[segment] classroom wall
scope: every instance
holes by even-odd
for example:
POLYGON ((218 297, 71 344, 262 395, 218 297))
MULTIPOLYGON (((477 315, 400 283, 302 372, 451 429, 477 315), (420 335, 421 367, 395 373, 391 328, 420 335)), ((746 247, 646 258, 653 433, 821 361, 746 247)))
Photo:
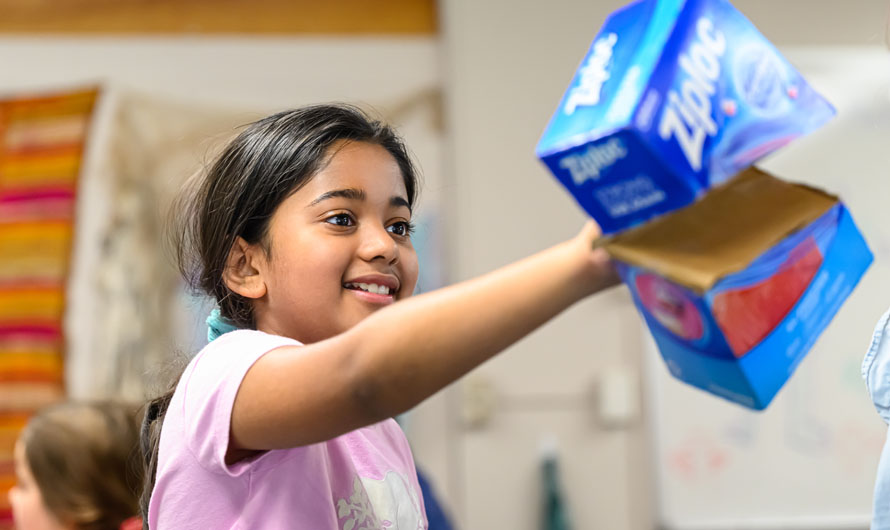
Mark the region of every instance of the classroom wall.
MULTIPOLYGON (((440 132, 435 123, 439 77, 436 40, 429 37, 335 39, 148 37, 6 37, 0 38, 0 61, 5 73, 0 79, 0 93, 50 90, 99 82, 106 88, 90 147, 90 157, 82 179, 77 242, 71 279, 75 291, 70 304, 84 304, 69 311, 70 324, 69 343, 73 351, 69 387, 76 396, 87 392, 95 371, 88 361, 96 337, 90 335, 91 296, 93 292, 94 258, 112 211, 107 163, 121 125, 114 123, 123 101, 147 101, 163 111, 175 113, 177 107, 184 109, 178 123, 144 132, 145 149, 190 142, 184 154, 193 156, 195 163, 172 169, 191 170, 205 160, 217 134, 209 117, 217 116, 217 128, 230 128, 281 108, 325 101, 349 101, 374 108, 380 114, 392 114, 399 120, 415 154, 424 161, 425 174, 434 191, 438 178, 440 132), (186 116, 211 122, 188 127, 186 116)), ((134 105, 131 114, 138 120, 139 113, 151 113, 151 109, 134 105)), ((430 209, 436 207, 436 193, 426 195, 430 209)), ((182 149, 168 155, 182 158, 182 149)), ((169 177, 171 184, 183 180, 169 177)), ((161 158, 167 153, 152 153, 161 158)))
MULTIPOLYGON (((459 469, 455 493, 462 518, 469 528, 537 528, 530 516, 536 504, 534 459, 544 438, 556 438, 566 470, 564 484, 577 528, 650 529, 658 523, 651 455, 655 449, 647 427, 651 418, 646 407, 625 426, 610 429, 600 421, 595 389, 626 369, 638 377, 642 350, 643 329, 623 290, 581 303, 497 359, 483 366, 454 392, 455 408, 466 402, 467 391, 487 384, 499 398, 492 421, 480 429, 456 429, 453 453, 459 469), (474 376, 481 379, 480 385, 468 386, 474 376)), ((452 251, 457 278, 469 277, 572 235, 583 220, 576 205, 535 160, 532 148, 604 17, 624 1, 583 2, 567 0, 548 2, 493 0, 482 2, 456 0, 443 3, 444 79, 450 144, 447 173, 454 177, 452 251), (501 244, 490 245, 493 234, 501 244)), ((887 2, 864 0, 843 3, 826 0, 740 0, 733 3, 780 47, 884 45, 887 2)), ((653 400, 646 378, 636 392, 653 400)), ((694 417, 695 409, 679 411, 694 417)), ((714 399, 699 394, 699 402, 714 399)))

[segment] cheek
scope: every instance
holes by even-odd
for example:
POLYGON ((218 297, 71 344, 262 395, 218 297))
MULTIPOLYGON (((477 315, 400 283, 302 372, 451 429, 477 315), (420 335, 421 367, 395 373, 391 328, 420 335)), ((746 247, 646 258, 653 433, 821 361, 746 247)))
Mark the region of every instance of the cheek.
POLYGON ((35 508, 39 507, 39 502, 35 503, 33 499, 28 497, 34 497, 28 494, 19 488, 13 488, 9 493, 9 499, 11 506, 14 524, 17 530, 35 530, 39 528, 35 512, 35 508))
POLYGON ((16 530, 61 530, 65 527, 56 520, 54 516, 46 509, 39 494, 32 490, 24 491, 18 488, 13 488, 9 494, 9 498, 16 530))
POLYGON ((342 285, 343 276, 350 262, 350 253, 338 247, 318 244, 313 246, 286 249, 293 258, 275 260, 273 264, 274 277, 270 283, 270 294, 274 295, 277 292, 287 292, 288 302, 304 302, 339 291, 342 285))
POLYGON ((16 486, 10 489, 7 496, 9 504, 13 513, 13 516, 16 517, 20 509, 20 498, 21 494, 19 488, 16 486))
POLYGON ((412 247, 409 251, 403 252, 401 259, 402 259, 403 278, 403 287, 410 287, 410 290, 404 290, 409 297, 414 292, 419 274, 419 267, 418 258, 415 250, 412 247))

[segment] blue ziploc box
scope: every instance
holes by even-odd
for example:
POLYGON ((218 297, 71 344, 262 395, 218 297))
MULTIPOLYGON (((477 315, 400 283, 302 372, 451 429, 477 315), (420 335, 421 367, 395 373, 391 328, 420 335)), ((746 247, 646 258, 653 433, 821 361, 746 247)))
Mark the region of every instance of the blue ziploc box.
POLYGON ((537 155, 606 233, 616 232, 692 202, 706 189, 722 182, 769 153, 826 123, 834 114, 834 108, 817 93, 740 12, 725 0, 642 0, 614 12, 597 35, 536 147, 537 155))
POLYGON ((780 180, 752 167, 689 206, 600 241, 613 258, 653 336, 671 374, 682 381, 750 408, 763 409, 768 405, 842 305, 872 261, 872 255, 845 206, 834 197, 816 189, 780 180))

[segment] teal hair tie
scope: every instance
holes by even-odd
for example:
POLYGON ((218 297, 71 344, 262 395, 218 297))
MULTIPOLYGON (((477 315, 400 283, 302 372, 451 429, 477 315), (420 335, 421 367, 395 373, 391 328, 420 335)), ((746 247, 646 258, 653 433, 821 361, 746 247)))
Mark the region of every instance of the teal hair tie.
POLYGON ((214 308, 206 320, 208 328, 208 342, 211 342, 224 334, 239 329, 230 320, 222 316, 219 308, 214 308))

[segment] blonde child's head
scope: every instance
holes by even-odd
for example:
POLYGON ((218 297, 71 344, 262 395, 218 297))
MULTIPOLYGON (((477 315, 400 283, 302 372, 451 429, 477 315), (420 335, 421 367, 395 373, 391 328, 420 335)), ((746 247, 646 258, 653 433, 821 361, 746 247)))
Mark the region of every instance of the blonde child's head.
POLYGON ((138 514, 138 491, 142 483, 142 473, 138 450, 139 417, 136 407, 113 402, 68 402, 44 409, 29 421, 16 444, 15 463, 17 482, 10 494, 16 528, 23 530, 91 529, 100 530, 118 529, 124 521, 138 514))

